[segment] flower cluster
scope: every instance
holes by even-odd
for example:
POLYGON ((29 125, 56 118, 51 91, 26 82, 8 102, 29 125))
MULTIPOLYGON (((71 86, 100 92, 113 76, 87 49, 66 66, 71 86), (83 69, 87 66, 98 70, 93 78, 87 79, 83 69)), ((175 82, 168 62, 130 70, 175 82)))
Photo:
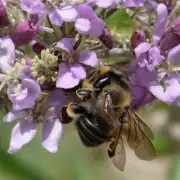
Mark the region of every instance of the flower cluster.
POLYGON ((179 72, 180 38, 180 19, 176 18, 173 22, 169 22, 168 13, 174 7, 174 3, 162 2, 151 0, 147 1, 143 0, 68 0, 64 1, 54 0, 20 0, 16 2, 6 0, 0 0, 0 103, 1 111, 4 115, 3 121, 8 123, 14 121, 18 121, 12 131, 8 153, 15 153, 32 140, 36 133, 38 125, 42 125, 42 132, 41 145, 48 151, 53 153, 57 152, 59 141, 62 135, 62 125, 60 122, 60 112, 62 107, 72 99, 67 92, 68 90, 78 86, 81 80, 87 77, 91 70, 104 63, 105 57, 122 56, 123 48, 122 44, 126 44, 128 49, 128 55, 133 54, 131 61, 128 66, 127 72, 131 83, 131 104, 132 108, 138 108, 140 105, 148 103, 154 99, 158 99, 170 105, 179 105, 178 101, 180 94, 180 76, 179 72), (104 23, 104 18, 111 10, 116 11, 120 11, 126 8, 131 9, 136 24, 143 29, 138 29, 133 32, 132 37, 126 37, 127 40, 120 42, 114 41, 110 31, 104 23), (153 17, 150 24, 148 24, 150 17, 153 17))

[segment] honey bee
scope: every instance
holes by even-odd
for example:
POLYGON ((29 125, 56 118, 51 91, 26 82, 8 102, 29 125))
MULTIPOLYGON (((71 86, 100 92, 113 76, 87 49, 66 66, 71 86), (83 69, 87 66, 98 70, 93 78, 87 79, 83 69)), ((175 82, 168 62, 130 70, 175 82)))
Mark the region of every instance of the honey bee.
POLYGON ((87 107, 76 103, 69 103, 62 108, 61 113, 61 122, 64 124, 72 122, 70 121, 75 121, 76 123, 76 127, 81 140, 84 145, 88 147, 93 147, 98 146, 104 143, 105 142, 109 142, 112 137, 109 132, 110 132, 112 128, 110 124, 109 124, 107 120, 105 120, 106 117, 101 114, 96 113, 96 114, 93 113, 89 111, 87 107))
POLYGON ((95 117, 97 113, 100 114, 106 114, 106 118, 103 119, 104 124, 106 121, 114 127, 109 129, 109 137, 111 137, 108 152, 109 157, 113 159, 113 162, 116 167, 122 171, 124 170, 126 160, 126 156, 124 147, 123 136, 124 134, 130 147, 132 148, 139 159, 146 160, 148 161, 154 159, 156 155, 155 149, 151 141, 153 140, 153 133, 149 128, 141 119, 130 107, 131 94, 130 93, 130 85, 128 77, 124 72, 118 69, 113 68, 109 66, 104 66, 98 70, 98 75, 90 81, 86 78, 82 83, 82 88, 78 89, 76 93, 81 100, 87 102, 94 104, 93 107, 94 110, 93 113, 95 117))

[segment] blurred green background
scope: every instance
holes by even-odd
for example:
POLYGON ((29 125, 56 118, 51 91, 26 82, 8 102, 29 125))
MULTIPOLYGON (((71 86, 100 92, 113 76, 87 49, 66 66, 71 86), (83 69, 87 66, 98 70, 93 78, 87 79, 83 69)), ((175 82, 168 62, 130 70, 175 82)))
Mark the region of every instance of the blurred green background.
MULTIPOLYGON (((160 103, 153 103, 152 105, 143 107, 140 111, 139 114, 152 129, 155 134, 154 144, 157 151, 157 158, 150 162, 140 161, 130 149, 126 145, 127 164, 126 162, 125 172, 120 172, 113 166, 111 161, 108 159, 105 145, 99 148, 89 149, 82 145, 73 124, 64 126, 64 135, 59 145, 59 151, 55 154, 50 154, 43 149, 40 144, 41 127, 39 130, 39 134, 27 145, 14 155, 9 155, 7 151, 9 143, 11 131, 16 122, 10 124, 0 123, 0 180, 70 180, 149 180, 157 179, 160 180, 180 180, 180 162, 178 154, 179 150, 180 129, 178 124, 179 114, 179 109, 173 107, 169 107, 160 103)), ((117 39, 123 36, 130 36, 132 32, 132 22, 126 13, 126 11, 120 11, 114 14, 106 20, 106 24, 113 32, 113 37, 117 39)))

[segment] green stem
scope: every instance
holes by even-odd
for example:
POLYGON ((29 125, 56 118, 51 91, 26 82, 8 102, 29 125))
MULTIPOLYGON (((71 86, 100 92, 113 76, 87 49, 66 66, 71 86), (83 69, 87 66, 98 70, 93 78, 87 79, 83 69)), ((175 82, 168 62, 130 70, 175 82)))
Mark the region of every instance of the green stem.
POLYGON ((81 50, 84 46, 85 40, 88 38, 86 36, 82 36, 81 41, 78 47, 77 46, 77 50, 81 50))

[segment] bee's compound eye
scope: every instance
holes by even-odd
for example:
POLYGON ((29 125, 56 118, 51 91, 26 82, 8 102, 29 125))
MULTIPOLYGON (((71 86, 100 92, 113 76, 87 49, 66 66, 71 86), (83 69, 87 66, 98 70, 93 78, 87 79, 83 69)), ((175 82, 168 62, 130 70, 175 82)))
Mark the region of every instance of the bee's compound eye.
POLYGON ((67 111, 67 107, 69 106, 64 106, 61 111, 60 115, 60 119, 61 123, 65 124, 69 123, 73 120, 69 115, 67 111))

